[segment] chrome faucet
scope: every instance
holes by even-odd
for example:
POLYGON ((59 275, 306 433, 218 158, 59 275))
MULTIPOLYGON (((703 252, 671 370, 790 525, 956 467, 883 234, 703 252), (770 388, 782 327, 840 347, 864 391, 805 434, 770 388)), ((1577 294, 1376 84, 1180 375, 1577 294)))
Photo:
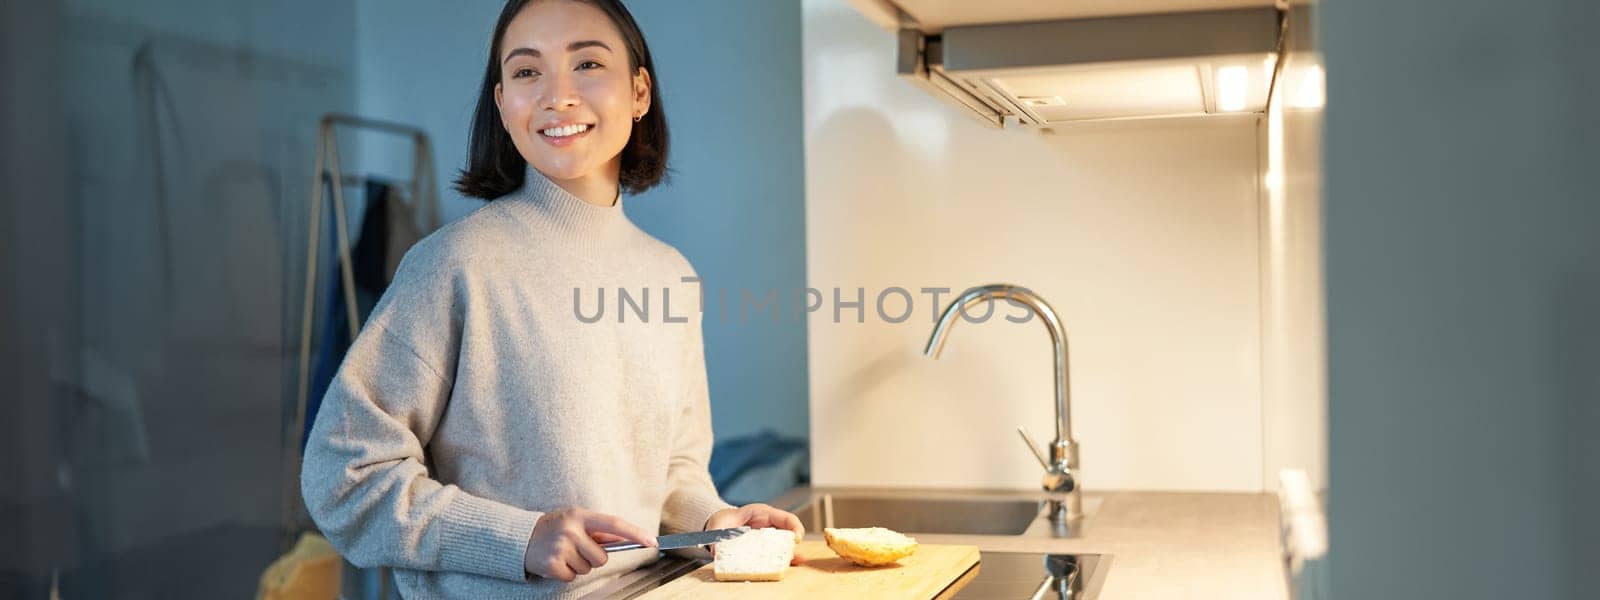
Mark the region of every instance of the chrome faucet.
POLYGON ((1076 480, 1079 467, 1077 445, 1071 435, 1068 347, 1065 329, 1049 304, 1026 288, 1008 284, 992 284, 969 289, 943 310, 923 353, 930 358, 938 358, 948 334, 958 317, 965 318, 967 307, 982 301, 1007 300, 1028 308, 1043 321, 1050 335, 1054 354, 1056 437, 1050 446, 1048 460, 1025 430, 1019 427, 1018 433, 1045 471, 1041 482, 1042 488, 1052 496, 1049 505, 1049 518, 1059 525, 1075 523, 1083 518, 1080 486, 1076 480))

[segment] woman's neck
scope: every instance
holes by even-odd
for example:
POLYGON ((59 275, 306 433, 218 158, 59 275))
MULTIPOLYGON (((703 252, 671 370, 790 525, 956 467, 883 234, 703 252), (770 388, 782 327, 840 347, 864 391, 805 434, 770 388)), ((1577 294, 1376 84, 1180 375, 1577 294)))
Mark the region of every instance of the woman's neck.
POLYGON ((603 207, 614 206, 619 196, 619 161, 614 161, 596 172, 571 179, 550 179, 558 186, 588 204, 603 207))

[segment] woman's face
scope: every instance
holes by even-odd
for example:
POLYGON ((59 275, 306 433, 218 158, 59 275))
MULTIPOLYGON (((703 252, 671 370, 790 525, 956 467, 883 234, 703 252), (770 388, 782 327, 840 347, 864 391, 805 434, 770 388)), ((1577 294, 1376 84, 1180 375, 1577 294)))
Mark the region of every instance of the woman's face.
POLYGON ((500 45, 501 83, 496 86, 496 101, 505 127, 523 158, 551 180, 571 182, 601 178, 615 186, 620 166, 620 153, 627 144, 635 118, 649 109, 649 78, 643 69, 630 73, 628 51, 619 31, 601 9, 583 3, 564 0, 541 0, 530 3, 509 24, 500 45))

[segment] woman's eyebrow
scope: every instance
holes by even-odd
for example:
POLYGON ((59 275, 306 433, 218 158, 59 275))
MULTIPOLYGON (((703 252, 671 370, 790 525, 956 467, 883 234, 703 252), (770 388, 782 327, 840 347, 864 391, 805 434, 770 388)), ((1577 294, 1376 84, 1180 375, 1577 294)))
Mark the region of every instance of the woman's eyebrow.
POLYGON ((608 45, 598 40, 584 40, 574 42, 568 45, 567 50, 570 52, 574 52, 580 49, 590 47, 597 47, 602 48, 608 51, 613 51, 608 45))
MULTIPOLYGON (((567 47, 567 52, 574 52, 581 49, 591 47, 597 47, 614 52, 608 45, 601 41, 597 40, 582 40, 570 43, 567 47)), ((526 47, 518 47, 508 52, 503 62, 507 62, 512 58, 521 55, 537 58, 542 55, 538 50, 526 47)))

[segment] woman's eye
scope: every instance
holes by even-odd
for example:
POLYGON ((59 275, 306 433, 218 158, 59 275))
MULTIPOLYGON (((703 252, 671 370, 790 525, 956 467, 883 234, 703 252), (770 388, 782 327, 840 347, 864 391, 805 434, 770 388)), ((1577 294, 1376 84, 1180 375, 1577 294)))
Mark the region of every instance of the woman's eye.
POLYGON ((601 63, 591 60, 580 62, 579 69, 589 69, 598 68, 602 67, 601 63))
POLYGON ((531 77, 537 75, 537 73, 531 69, 527 68, 521 68, 514 71, 513 78, 531 77))

